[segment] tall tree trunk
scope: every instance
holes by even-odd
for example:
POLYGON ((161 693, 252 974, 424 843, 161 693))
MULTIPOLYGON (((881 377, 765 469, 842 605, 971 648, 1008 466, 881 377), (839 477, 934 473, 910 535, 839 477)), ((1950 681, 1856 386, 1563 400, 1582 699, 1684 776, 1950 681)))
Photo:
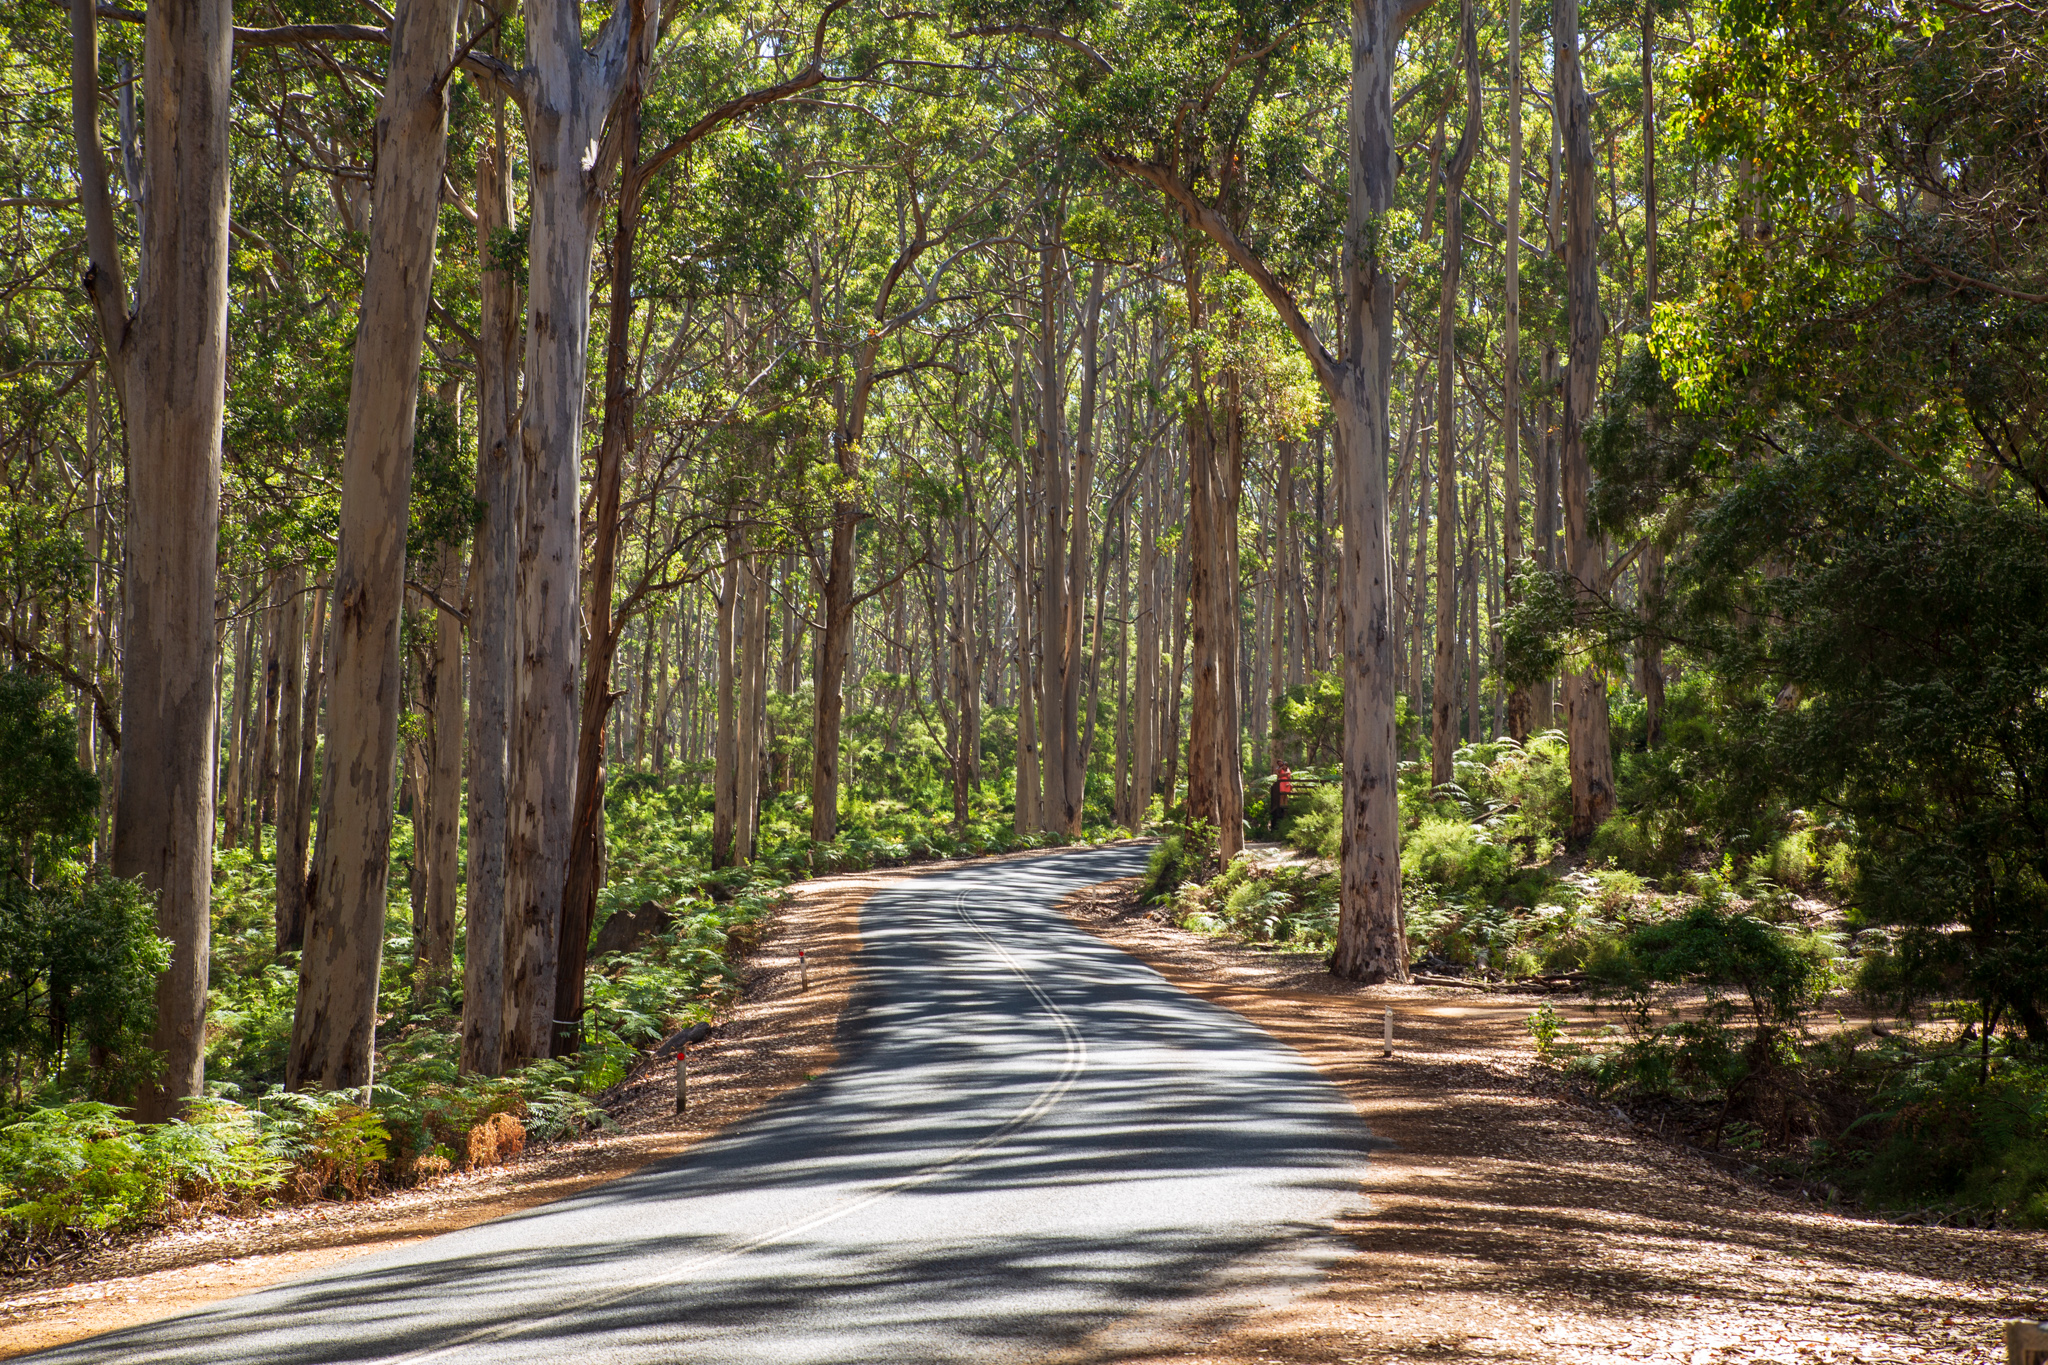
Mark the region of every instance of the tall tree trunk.
POLYGON ((1398 757, 1395 736, 1395 658, 1386 496, 1395 283, 1391 263, 1380 256, 1379 224, 1392 207, 1395 173, 1391 84, 1400 23, 1392 0, 1352 0, 1351 81, 1348 100, 1349 210, 1342 272, 1349 330, 1344 367, 1330 375, 1339 430, 1344 540, 1341 569, 1342 633, 1345 664, 1344 818, 1340 876, 1340 918, 1332 971, 1358 981, 1406 980, 1408 956, 1399 862, 1398 757))
MULTIPOLYGON (((1094 473, 1100 320, 1106 265, 1095 263, 1082 319, 1079 419, 1072 474, 1064 622, 1065 644, 1061 678, 1063 685, 1061 745, 1065 763, 1062 806, 1057 812, 1060 830, 1077 839, 1082 832, 1086 795, 1087 770, 1094 727, 1093 690, 1099 682, 1099 665, 1090 667, 1091 695, 1084 722, 1081 705, 1083 614, 1086 610, 1094 473)), ((1100 595, 1091 654, 1099 647, 1100 595)), ((1057 459, 1057 441, 1050 443, 1057 459)))
POLYGON ((1278 448, 1279 468, 1276 477, 1271 573, 1273 606, 1270 624, 1270 647, 1268 725, 1270 766, 1278 767, 1284 758, 1278 733, 1287 683, 1286 675, 1290 589, 1295 441, 1281 441, 1278 448))
POLYGON ((1216 734, 1218 855, 1226 864, 1242 850, 1244 841, 1243 744, 1244 677, 1241 632, 1241 601, 1239 516, 1243 479, 1244 406, 1241 375, 1234 369, 1223 372, 1223 433, 1217 446, 1216 513, 1217 540, 1216 592, 1210 604, 1214 620, 1218 669, 1218 722, 1216 734))
POLYGON ((308 896, 307 865, 317 780, 317 747, 324 689, 327 622, 328 584, 323 580, 314 593, 308 636, 308 653, 301 704, 300 747, 297 768, 297 788, 292 804, 293 820, 278 827, 277 838, 280 950, 302 948, 308 896))
POLYGON ((952 760, 953 822, 955 833, 963 832, 969 817, 970 794, 975 778, 977 736, 974 718, 978 690, 973 672, 973 613, 975 570, 973 535, 974 509, 972 480, 963 463, 959 470, 966 495, 962 514, 952 518, 954 577, 949 624, 951 706, 955 717, 952 760))
MULTIPOLYGON (((1565 257, 1570 348, 1565 380, 1560 460, 1568 567, 1582 602, 1592 604, 1606 588, 1605 545, 1590 525, 1588 501, 1591 481, 1585 434, 1598 394, 1598 368, 1604 327, 1599 305, 1596 249, 1599 226, 1592 133, 1592 100, 1584 85, 1578 51, 1579 25, 1578 0, 1553 0, 1553 18, 1561 101, 1564 106, 1568 209, 1565 257)), ((1587 840, 1614 809, 1614 782, 1604 670, 1591 663, 1566 679, 1572 798, 1571 834, 1574 840, 1587 840)))
POLYGON ((1131 706, 1129 666, 1130 644, 1129 624, 1132 618, 1129 577, 1129 511, 1127 502, 1119 514, 1116 613, 1118 625, 1115 664, 1117 697, 1114 739, 1114 804, 1116 821, 1132 833, 1136 832, 1133 774, 1134 762, 1134 737, 1130 731, 1131 706))
POLYGON ((1024 457, 1024 368, 1020 354, 1015 363, 1012 406, 1013 448, 1020 452, 1017 472, 1014 521, 1018 532, 1013 580, 1016 663, 1018 694, 1015 830, 1020 835, 1040 829, 1041 790, 1036 707, 1036 679, 1032 647, 1033 638, 1030 584, 1032 580, 1030 472, 1024 457))
POLYGON ((1159 633, 1159 562, 1156 527, 1159 518, 1160 456, 1157 447, 1146 450, 1145 493, 1140 528, 1137 617, 1137 654, 1135 670, 1135 733, 1133 737, 1133 793, 1129 828, 1134 835, 1140 832, 1154 791, 1158 760, 1159 707, 1158 684, 1160 644, 1159 633))
MULTIPOLYGON (((1409 658, 1408 677, 1411 723, 1419 727, 1426 709, 1423 704, 1425 672, 1424 655, 1430 586, 1428 548, 1432 535, 1440 535, 1442 523, 1434 519, 1431 498, 1434 470, 1430 456, 1426 453, 1421 460, 1417 490, 1412 502, 1415 509, 1416 533, 1410 583, 1413 606, 1409 614, 1409 658)), ((1431 450, 1438 437, 1438 428, 1432 424, 1428 434, 1431 450)), ((1423 740, 1418 736, 1417 747, 1419 753, 1423 740)))
POLYGON ((1072 805, 1068 788, 1073 771, 1080 663, 1075 636, 1083 606, 1069 537, 1071 499, 1082 495, 1066 459, 1064 370, 1066 361, 1059 348, 1059 303, 1064 284, 1064 248, 1056 239, 1040 248, 1039 400, 1038 487, 1041 495, 1042 533, 1038 602, 1042 656, 1039 724, 1043 794, 1041 829, 1066 830, 1072 805))
POLYGON ((1480 88, 1473 0, 1462 0, 1460 11, 1460 53, 1466 76, 1466 112, 1458 144, 1443 170, 1445 212, 1437 348, 1437 405, 1436 409, 1437 503, 1435 650, 1432 683, 1431 780, 1434 786, 1450 781, 1457 738, 1454 716, 1457 698, 1456 642, 1460 595, 1456 564, 1460 510, 1457 475, 1456 369, 1455 339, 1463 249, 1463 186, 1480 138, 1480 88))
MULTIPOLYGON (((822 592, 822 624, 816 658, 812 785, 812 840, 826 843, 836 837, 840 750, 844 705, 842 690, 850 654, 854 599, 854 538, 860 511, 851 503, 835 504, 827 573, 822 592)), ((842 473, 851 473, 856 459, 849 449, 842 457, 842 473)))
MULTIPOLYGON (((604 847, 603 806, 606 782, 605 731, 616 695, 610 683, 625 624, 614 617, 613 603, 620 538, 623 468, 632 444, 636 393, 631 340, 637 233, 644 174, 640 162, 643 67, 636 63, 628 71, 617 114, 622 131, 620 193, 616 213, 608 316, 603 425, 594 480, 594 532, 584 622, 589 634, 579 720, 569 846, 556 935, 558 955, 552 990, 551 1056, 564 1056, 580 1046, 587 952, 603 871, 604 847)), ((636 6, 627 45, 637 52, 642 45, 645 11, 636 6)))
POLYGON ((387 83, 379 111, 373 217, 354 357, 344 452, 340 549, 334 576, 333 683, 329 704, 320 896, 308 914, 286 1081, 293 1089, 357 1087, 369 1080, 376 1019, 391 831, 394 757, 401 704, 400 622, 406 579, 406 535, 420 360, 431 281, 445 150, 448 99, 445 75, 454 53, 458 0, 401 0, 394 25, 387 83))
POLYGON ((513 223, 511 148, 502 97, 496 105, 494 143, 477 157, 477 248, 479 274, 477 493, 484 510, 473 539, 470 621, 468 819, 469 823, 461 1070, 498 1076, 503 1070, 506 988, 505 968, 511 715, 515 682, 516 604, 521 481, 516 428, 519 292, 515 278, 492 259, 493 235, 513 223))
MULTIPOLYGON (((1507 601, 1511 607, 1520 599, 1517 584, 1523 565, 1521 514, 1521 457, 1519 447, 1523 426, 1520 335, 1520 283, 1521 183, 1523 170, 1522 87, 1523 78, 1521 0, 1508 0, 1508 83, 1509 155, 1503 322, 1503 466, 1505 482, 1503 517, 1503 554, 1507 601)), ((1530 687, 1522 685, 1513 689, 1507 703, 1507 729, 1516 742, 1526 742, 1532 730, 1533 697, 1530 687)))
POLYGON ((1485 739, 1480 707, 1481 655, 1481 632, 1478 604, 1479 561, 1482 550, 1480 519, 1485 493, 1483 480, 1466 500, 1463 584, 1465 634, 1464 733, 1467 743, 1477 743, 1485 739))
POLYGON ((714 870, 729 867, 735 862, 734 842, 737 813, 737 785, 739 721, 734 697, 740 604, 741 548, 737 531, 729 532, 717 587, 716 652, 716 721, 713 780, 713 821, 710 860, 714 870))
POLYGON ((144 29, 144 200, 139 206, 138 296, 130 309, 98 127, 99 71, 95 7, 87 0, 71 0, 72 115, 89 262, 85 280, 121 397, 128 445, 121 668, 121 742, 111 863, 116 876, 138 879, 156 899, 157 933, 171 943, 171 965, 157 982, 152 1047, 163 1063, 155 1079, 138 1085, 134 1110, 144 1122, 172 1118, 184 1100, 202 1093, 211 919, 213 768, 216 756, 215 621, 221 441, 225 394, 230 170, 229 127, 233 16, 229 0, 201 0, 149 8, 144 29))
POLYGON ((278 698, 281 668, 282 578, 274 572, 269 578, 268 603, 263 615, 262 679, 252 771, 250 856, 253 862, 261 859, 263 825, 274 816, 278 698))
POLYGON ((299 904, 303 889, 303 868, 295 869, 287 855, 288 833, 298 825, 298 802, 300 793, 301 725, 316 725, 318 717, 303 713, 305 643, 302 604, 306 575, 304 563, 298 563, 282 577, 283 597, 279 634, 278 702, 280 718, 277 752, 279 764, 276 803, 274 885, 275 942, 281 952, 300 935, 299 904))
MULTIPOLYGON (((423 1001, 436 1000, 452 986, 453 945, 460 874, 460 838, 464 714, 462 684, 463 628, 461 620, 438 605, 434 607, 434 637, 421 678, 421 692, 430 720, 430 740, 424 787, 425 819, 414 827, 416 846, 425 872, 423 909, 424 949, 419 954, 426 971, 416 984, 423 1001)), ((464 567, 460 547, 446 543, 439 552, 439 596, 451 604, 460 598, 464 567)))
MULTIPOLYGON (((226 847, 238 847, 241 830, 246 750, 249 727, 247 712, 253 693, 251 678, 255 666, 254 619, 245 615, 239 625, 234 665, 235 674, 231 705, 231 733, 221 785, 219 805, 224 809, 219 840, 226 847)), ((90 716, 90 708, 81 708, 81 716, 90 716)))
POLYGON ((1184 752, 1182 719, 1187 665, 1187 648, 1193 612, 1190 606, 1190 550, 1185 535, 1173 556, 1169 570, 1171 589, 1168 599, 1171 606, 1172 648, 1171 670, 1166 685, 1163 749, 1165 766, 1163 787, 1165 807, 1170 811, 1178 804, 1185 818, 1189 803, 1177 794, 1184 775, 1184 752))
MULTIPOLYGON (((1558 446, 1556 426, 1556 396, 1560 381, 1560 370, 1555 345, 1547 345, 1541 360, 1540 376, 1543 396, 1538 406, 1537 441, 1532 452, 1536 461, 1534 531, 1536 541, 1534 559, 1547 573, 1560 569, 1557 540, 1559 529, 1558 446)), ((1546 678, 1531 688, 1532 728, 1548 732, 1556 727, 1556 703, 1554 679, 1546 678)))
MULTIPOLYGON (((1192 674, 1186 757, 1187 785, 1185 819, 1217 826, 1219 801, 1220 653, 1213 599, 1223 590, 1217 580, 1222 555, 1219 545, 1216 442, 1211 415, 1198 396, 1192 401, 1185 425, 1190 483, 1186 538, 1188 573, 1189 630, 1192 674)), ((1199 395, 1201 379, 1190 387, 1199 395)))
POLYGON ((746 625, 746 645, 741 683, 740 731, 735 858, 741 864, 751 863, 756 856, 762 776, 766 759, 766 686, 768 679, 768 576, 772 562, 764 552, 750 556, 743 582, 742 606, 746 625))
POLYGON ((574 833, 579 740, 578 669, 582 616, 578 585, 580 561, 580 479, 586 399, 592 259, 604 197, 595 160, 603 144, 601 134, 630 73, 644 70, 653 38, 642 4, 620 5, 606 21, 589 50, 584 45, 581 5, 570 0, 526 0, 528 207, 531 218, 524 402, 520 432, 524 465, 523 533, 520 540, 518 733, 514 736, 508 847, 506 1065, 546 1054, 550 1047, 564 898, 574 833))
MULTIPOLYGON (((1638 646, 1639 672, 1645 700, 1645 746, 1653 749, 1661 746, 1665 687, 1662 640, 1658 618, 1662 595, 1665 548, 1659 539, 1645 546, 1638 568, 1640 611, 1645 627, 1638 646)), ((1656 175, 1657 126, 1654 92, 1655 6, 1646 0, 1641 10, 1642 146, 1645 249, 1644 268, 1644 323, 1646 338, 1651 329, 1657 295, 1657 249, 1658 215, 1656 175)))

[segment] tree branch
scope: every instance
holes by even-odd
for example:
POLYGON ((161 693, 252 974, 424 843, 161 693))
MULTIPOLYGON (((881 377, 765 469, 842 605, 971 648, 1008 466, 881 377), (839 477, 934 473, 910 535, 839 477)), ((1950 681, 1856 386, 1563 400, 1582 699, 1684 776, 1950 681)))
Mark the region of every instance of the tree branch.
POLYGON ((1339 362, 1333 357, 1289 290, 1240 238, 1217 210, 1207 204, 1167 168, 1097 148, 1097 156, 1104 164, 1154 188, 1180 210, 1188 224, 1211 238, 1227 257, 1259 287, 1309 358, 1325 389, 1334 394, 1340 385, 1339 362))
POLYGON ((1053 28, 1030 25, 996 25, 956 31, 947 35, 951 39, 985 36, 1019 36, 1032 37, 1064 47, 1084 57, 1102 74, 1111 74, 1114 68, 1097 50, 1081 39, 1053 28))
POLYGON ((71 665, 17 636, 4 619, 0 619, 0 635, 13 653, 55 673, 91 700, 100 729, 118 752, 121 740, 118 721, 108 700, 98 683, 71 665))
POLYGON ((125 354, 130 322, 127 288, 117 244, 105 157, 98 130, 99 83, 96 20, 91 0, 70 0, 72 132, 79 164, 80 197, 86 224, 88 265, 83 282, 98 316, 116 388, 125 397, 125 354))

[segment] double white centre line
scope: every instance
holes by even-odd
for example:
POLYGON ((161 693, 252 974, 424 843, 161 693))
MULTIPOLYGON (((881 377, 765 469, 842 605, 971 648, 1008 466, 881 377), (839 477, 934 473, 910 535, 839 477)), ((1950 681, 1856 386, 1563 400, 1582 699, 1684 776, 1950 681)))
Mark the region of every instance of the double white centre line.
POLYGON ((727 1247, 699 1253, 612 1292, 582 1299, 573 1307, 540 1318, 522 1319, 473 1331, 437 1346, 387 1358, 397 1365, 412 1365, 445 1359, 465 1348, 559 1327, 615 1304, 693 1279, 702 1271, 841 1220, 895 1194, 939 1180, 994 1148, 1044 1116, 1072 1090, 1088 1066, 1088 1048, 1081 1031, 1004 944, 969 913, 965 892, 956 896, 954 908, 959 919, 982 940, 993 957, 1013 973, 1060 1032, 1062 1043, 1061 1070, 1027 1105, 981 1139, 906 1176, 846 1197, 823 1211, 727 1247))

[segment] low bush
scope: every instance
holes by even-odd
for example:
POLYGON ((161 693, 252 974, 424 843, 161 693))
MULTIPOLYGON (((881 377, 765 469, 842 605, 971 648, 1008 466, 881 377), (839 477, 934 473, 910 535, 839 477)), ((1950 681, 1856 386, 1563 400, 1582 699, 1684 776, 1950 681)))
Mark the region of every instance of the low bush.
POLYGON ((1185 884, 1174 900, 1182 926, 1199 932, 1225 933, 1256 943, 1288 946, 1310 951, 1327 951, 1334 946, 1337 911, 1338 876, 1293 864, 1267 867, 1241 855, 1207 885, 1185 884))

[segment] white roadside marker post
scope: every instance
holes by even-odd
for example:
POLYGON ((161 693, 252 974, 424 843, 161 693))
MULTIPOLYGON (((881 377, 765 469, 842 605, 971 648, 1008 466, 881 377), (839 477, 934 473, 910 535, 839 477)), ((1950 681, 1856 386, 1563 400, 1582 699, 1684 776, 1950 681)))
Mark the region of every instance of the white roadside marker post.
POLYGON ((2003 1325, 2008 1365, 2048 1365, 2048 1319, 2037 1320, 2007 1320, 2003 1325))
POLYGON ((1384 1007, 1383 1012, 1383 1057, 1390 1059, 1393 1055, 1393 1016, 1391 1007, 1384 1007))

